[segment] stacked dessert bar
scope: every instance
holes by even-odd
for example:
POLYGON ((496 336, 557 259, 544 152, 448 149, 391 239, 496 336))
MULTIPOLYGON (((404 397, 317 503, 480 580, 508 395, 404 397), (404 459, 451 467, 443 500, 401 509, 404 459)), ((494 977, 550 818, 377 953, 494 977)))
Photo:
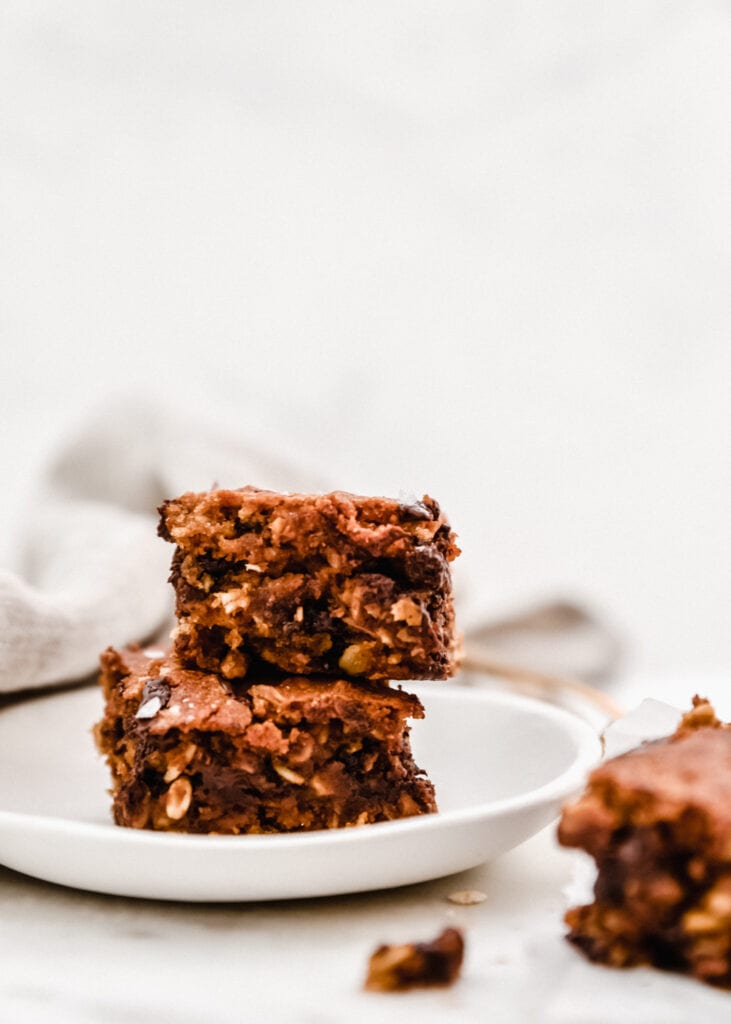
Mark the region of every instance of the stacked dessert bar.
POLYGON ((450 563, 459 553, 454 535, 433 499, 409 503, 337 493, 322 495, 285 495, 249 488, 186 494, 161 506, 160 534, 175 545, 171 581, 175 587, 177 623, 171 652, 109 649, 102 657, 101 681, 106 698, 105 714, 95 733, 112 771, 114 818, 122 826, 191 832, 248 833, 308 830, 382 821, 436 810, 433 787, 411 757, 407 719, 424 717, 418 698, 390 685, 390 680, 448 678, 455 670, 455 642, 450 563))

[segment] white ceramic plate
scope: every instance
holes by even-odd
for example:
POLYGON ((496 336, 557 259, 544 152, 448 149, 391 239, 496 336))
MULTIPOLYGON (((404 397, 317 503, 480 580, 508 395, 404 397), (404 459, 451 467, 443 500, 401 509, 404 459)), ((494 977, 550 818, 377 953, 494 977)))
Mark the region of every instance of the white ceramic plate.
POLYGON ((94 749, 89 729, 101 712, 101 694, 93 689, 69 692, 10 707, 0 712, 0 863, 29 875, 76 888, 125 896, 184 901, 243 901, 322 896, 393 887, 428 880, 476 866, 515 846, 557 817, 562 802, 581 787, 588 768, 600 758, 599 740, 589 726, 569 713, 540 702, 442 683, 409 685, 425 703, 426 719, 413 724, 412 740, 415 757, 434 782, 441 811, 437 814, 356 828, 287 835, 225 837, 164 834, 120 828, 110 824, 107 769, 94 749))

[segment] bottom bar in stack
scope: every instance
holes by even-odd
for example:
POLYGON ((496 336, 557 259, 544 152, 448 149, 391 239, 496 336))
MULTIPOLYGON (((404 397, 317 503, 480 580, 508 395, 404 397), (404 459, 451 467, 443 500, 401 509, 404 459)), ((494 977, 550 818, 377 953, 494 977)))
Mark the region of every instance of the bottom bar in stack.
POLYGON ((282 677, 237 685, 213 675, 181 668, 173 657, 152 659, 135 647, 119 652, 111 648, 102 655, 101 683, 106 697, 105 715, 96 727, 96 742, 112 770, 113 817, 119 825, 168 831, 223 834, 289 832, 364 824, 436 811, 433 786, 412 760, 407 719, 424 717, 419 698, 387 685, 317 677, 282 677))

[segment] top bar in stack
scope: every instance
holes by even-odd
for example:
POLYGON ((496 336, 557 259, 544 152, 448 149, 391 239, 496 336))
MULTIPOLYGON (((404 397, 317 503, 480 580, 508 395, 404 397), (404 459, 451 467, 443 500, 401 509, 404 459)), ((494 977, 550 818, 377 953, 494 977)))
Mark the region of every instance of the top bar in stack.
POLYGON ((233 679, 244 677, 257 662, 266 662, 289 674, 335 673, 371 679, 445 679, 455 672, 455 641, 450 562, 460 553, 453 534, 437 503, 427 496, 411 504, 381 497, 362 497, 342 492, 320 495, 284 494, 249 487, 187 494, 162 504, 159 534, 176 545, 171 578, 176 591, 178 624, 175 639, 176 655, 186 664, 233 679))

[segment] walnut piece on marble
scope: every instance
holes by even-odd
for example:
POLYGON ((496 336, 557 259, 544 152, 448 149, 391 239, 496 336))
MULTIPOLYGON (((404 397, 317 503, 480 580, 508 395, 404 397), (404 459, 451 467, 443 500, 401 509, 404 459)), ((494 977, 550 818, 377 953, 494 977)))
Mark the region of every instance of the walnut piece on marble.
POLYGON ((447 928, 431 942, 379 946, 371 956, 365 986, 366 990, 384 992, 403 991, 416 987, 444 986, 453 984, 459 976, 464 954, 464 941, 462 933, 454 928, 447 928))

